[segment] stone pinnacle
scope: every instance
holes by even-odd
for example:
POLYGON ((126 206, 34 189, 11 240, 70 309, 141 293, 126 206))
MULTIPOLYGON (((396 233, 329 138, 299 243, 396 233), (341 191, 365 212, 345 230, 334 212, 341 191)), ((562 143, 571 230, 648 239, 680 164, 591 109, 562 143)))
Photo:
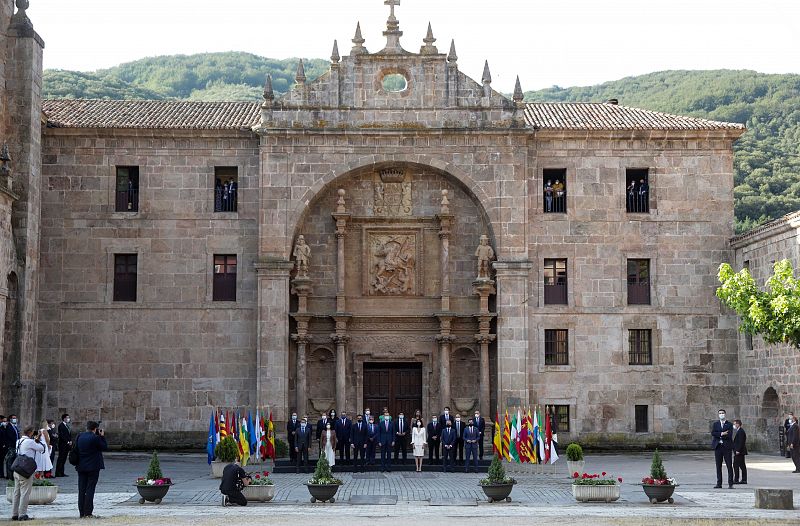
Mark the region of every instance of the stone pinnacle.
POLYGON ((272 78, 270 73, 266 77, 265 85, 263 95, 264 100, 274 100, 274 95, 272 83, 272 78))
POLYGON ((454 40, 455 39, 451 40, 451 44, 448 56, 447 57, 448 62, 452 63, 456 62, 458 58, 456 52, 454 40))
POLYGON ((338 44, 337 40, 334 40, 333 48, 331 56, 331 62, 336 63, 340 62, 340 56, 338 48, 338 44))
POLYGON ((522 102, 524 98, 524 94, 522 90, 520 81, 519 76, 517 76, 516 81, 515 87, 513 95, 513 100, 516 102, 522 102))
POLYGON ((490 84, 492 81, 491 75, 488 63, 488 59, 487 61, 486 59, 482 77, 482 82, 485 84, 490 84))
POLYGON ((301 59, 300 58, 298 65, 297 71, 295 79, 298 84, 303 83, 306 81, 306 76, 305 76, 303 60, 301 59))

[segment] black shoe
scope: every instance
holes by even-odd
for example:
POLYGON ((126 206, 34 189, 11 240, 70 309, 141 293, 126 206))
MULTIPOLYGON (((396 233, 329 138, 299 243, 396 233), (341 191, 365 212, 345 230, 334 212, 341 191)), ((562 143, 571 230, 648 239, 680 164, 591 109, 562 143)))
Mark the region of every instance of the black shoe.
POLYGON ((800 470, 795 470, 793 471, 791 472, 793 473, 800 473, 800 470))
POLYGON ((733 489, 733 484, 729 484, 728 487, 729 489, 733 489))
POLYGON ((721 489, 722 487, 722 485, 720 484, 716 485, 715 484, 714 489, 721 489))
POLYGON ((746 485, 747 483, 747 481, 743 481, 739 483, 742 484, 746 485))
POLYGON ((12 522, 13 521, 17 521, 19 520, 18 516, 15 515, 11 517, 12 522))
POLYGON ((31 517, 29 517, 26 513, 26 515, 22 515, 18 517, 19 522, 20 521, 22 521, 35 520, 31 517))

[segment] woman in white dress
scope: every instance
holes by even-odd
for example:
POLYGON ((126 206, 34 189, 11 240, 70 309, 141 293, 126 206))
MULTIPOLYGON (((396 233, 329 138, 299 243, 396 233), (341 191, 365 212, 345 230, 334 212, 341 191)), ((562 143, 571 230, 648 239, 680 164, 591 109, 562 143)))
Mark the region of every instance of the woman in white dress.
POLYGON ((335 432, 331 428, 331 424, 327 423, 325 431, 321 434, 322 444, 321 443, 322 449, 330 466, 333 467, 335 464, 336 436, 335 432))
POLYGON ((39 442, 45 445, 45 452, 36 454, 34 459, 36 463, 37 471, 41 473, 45 478, 49 478, 53 465, 50 456, 52 449, 52 445, 50 439, 49 426, 46 420, 42 423, 42 427, 39 431, 39 442))
POLYGON ((415 458, 416 468, 416 472, 421 472, 423 458, 424 456, 424 449, 427 444, 427 435, 426 430, 422 423, 421 419, 417 419, 414 427, 412 431, 412 436, 413 454, 415 458))

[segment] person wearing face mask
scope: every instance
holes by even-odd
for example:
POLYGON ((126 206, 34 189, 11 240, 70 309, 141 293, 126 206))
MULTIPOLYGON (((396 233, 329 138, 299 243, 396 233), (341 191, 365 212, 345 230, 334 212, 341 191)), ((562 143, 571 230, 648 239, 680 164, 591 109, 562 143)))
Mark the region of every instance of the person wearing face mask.
POLYGON ((413 448, 413 455, 415 459, 416 469, 417 473, 422 471, 422 465, 424 454, 424 449, 427 444, 427 439, 426 430, 423 426, 421 419, 416 419, 411 435, 411 441, 413 448))
POLYGON ((8 417, 6 426, 2 438, 2 442, 5 444, 7 453, 1 460, 5 465, 5 475, 8 480, 13 480, 13 473, 10 468, 11 463, 11 459, 8 453, 15 450, 17 441, 22 437, 18 425, 17 415, 11 414, 8 417))
POLYGON ((787 434, 787 443, 795 469, 792 473, 800 473, 800 428, 798 428, 797 417, 792 414, 790 421, 790 425, 787 434))
POLYGON ((367 423, 366 462, 369 467, 375 464, 375 457, 376 447, 379 442, 379 430, 378 426, 374 421, 374 417, 370 416, 367 423))
POLYGON ((335 429, 337 437, 337 449, 339 453, 339 459, 341 464, 350 464, 350 437, 352 429, 352 421, 347 416, 346 411, 342 411, 339 417, 335 421, 334 429, 335 429))
POLYGON ((72 447, 71 424, 71 420, 70 415, 65 413, 62 416, 61 422, 58 427, 58 459, 56 463, 55 476, 58 477, 64 477, 69 476, 64 473, 65 464, 67 460, 69 452, 72 447))
POLYGON ((5 434, 7 425, 8 425, 6 417, 4 415, 0 415, 0 479, 5 479, 5 457, 8 451, 8 449, 5 440, 5 434))
POLYGON ((443 472, 448 472, 448 466, 451 473, 453 470, 455 455, 456 433, 452 426, 452 422, 448 419, 441 433, 441 439, 443 463, 443 472))
MULTIPOLYGON (((787 413, 787 417, 784 422, 783 427, 784 425, 784 436, 788 438, 788 431, 794 414, 791 411, 787 413)), ((791 458, 791 453, 788 447, 788 439, 787 442, 784 453, 786 458, 791 458)))
POLYGON ((308 471, 309 450, 311 446, 311 441, 312 431, 311 427, 308 423, 306 417, 303 417, 295 432, 294 448, 296 455, 296 473, 299 473, 302 466, 304 472, 308 471))
POLYGON ((56 455, 58 436, 56 426, 52 419, 46 419, 46 431, 49 438, 49 461, 50 469, 44 473, 45 478, 51 478, 53 475, 53 468, 55 465, 55 453, 56 455))
POLYGON ((363 420, 364 424, 368 424, 370 419, 371 411, 369 407, 366 407, 364 411, 363 418, 363 420))
POLYGON ((469 466, 470 458, 472 458, 474 466, 474 472, 478 473, 478 445, 479 433, 472 420, 470 419, 467 426, 464 431, 463 436, 463 440, 465 444, 466 452, 466 456, 464 465, 465 469, 467 473, 469 466))
POLYGON ((433 464, 435 455, 435 463, 439 464, 440 455, 439 451, 441 440, 442 427, 436 416, 433 416, 430 423, 427 425, 426 432, 428 440, 428 451, 429 463, 433 464))
POLYGON ((287 443, 290 454, 290 461, 297 461, 297 451, 295 443, 297 428, 301 425, 296 412, 292 412, 291 416, 287 424, 287 443))
POLYGON ((485 427, 486 423, 484 418, 480 416, 480 412, 476 410, 474 414, 473 422, 479 433, 478 447, 479 453, 479 459, 483 461, 484 449, 484 444, 483 446, 485 427))
POLYGON ((322 443, 321 436, 324 431, 327 427, 328 423, 331 422, 326 412, 322 412, 320 418, 317 423, 316 430, 316 440, 318 444, 319 452, 325 451, 322 443))
POLYGON ((726 412, 723 408, 718 411, 718 421, 713 423, 712 432, 712 449, 714 449, 717 481, 715 488, 722 488, 722 463, 724 459, 726 465, 728 477, 728 487, 733 489, 732 452, 732 442, 733 426, 726 418, 726 412))
POLYGON ((410 423, 402 411, 400 412, 394 426, 395 437, 394 440, 394 461, 398 462, 399 454, 402 450, 403 463, 405 463, 407 459, 407 453, 408 437, 410 430, 410 423))
POLYGON ((733 457, 734 480, 734 484, 747 484, 747 470, 744 456, 748 455, 746 441, 747 439, 745 430, 743 429, 741 420, 735 419, 733 423, 733 435, 732 439, 733 457))
POLYGON ((363 416, 358 414, 355 422, 351 428, 350 443, 353 450, 353 454, 354 472, 357 472, 358 470, 365 471, 365 466, 367 447, 367 425, 363 420, 363 416))
POLYGON ((327 422, 325 427, 321 434, 322 453, 332 468, 335 464, 335 455, 337 439, 335 431, 333 430, 330 422, 327 422))
POLYGON ((384 412, 384 419, 378 424, 379 436, 379 440, 381 451, 381 472, 391 472, 391 461, 392 449, 394 445, 394 427, 388 413, 388 408, 384 412))
POLYGON ((463 436, 465 429, 465 425, 462 421, 460 414, 455 414, 455 420, 453 426, 456 436, 455 451, 456 457, 458 462, 463 462, 464 456, 464 440, 463 436))

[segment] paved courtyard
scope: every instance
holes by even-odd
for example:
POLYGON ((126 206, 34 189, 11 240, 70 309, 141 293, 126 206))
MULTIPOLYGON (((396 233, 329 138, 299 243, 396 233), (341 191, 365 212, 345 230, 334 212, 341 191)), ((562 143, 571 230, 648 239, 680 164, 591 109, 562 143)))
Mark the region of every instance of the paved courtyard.
MULTIPOLYGON (((757 510, 753 508, 755 487, 789 488, 795 491, 795 507, 800 509, 800 475, 791 473, 791 461, 774 456, 749 455, 749 485, 719 490, 711 489, 715 481, 711 452, 665 452, 664 459, 668 473, 679 481, 675 505, 650 505, 637 483, 649 470, 649 454, 588 455, 586 472, 607 471, 623 478, 621 500, 610 504, 580 504, 574 501, 564 464, 546 468, 543 473, 511 473, 519 482, 512 493, 513 503, 488 504, 476 482, 484 475, 401 472, 339 475, 344 481, 334 504, 311 504, 304 483, 309 475, 281 474, 272 476, 277 484, 275 501, 265 504, 254 504, 246 508, 221 508, 217 480, 210 478, 204 454, 160 454, 162 470, 176 482, 163 503, 140 505, 132 482, 146 471, 148 455, 137 453, 111 453, 106 456, 106 470, 102 473, 96 500, 96 512, 112 524, 218 524, 228 517, 254 524, 264 523, 277 524, 312 520, 325 510, 326 522, 351 525, 372 522, 379 518, 434 514, 438 517, 477 517, 484 523, 507 523, 510 517, 524 517, 525 522, 572 523, 575 517, 590 519, 592 524, 641 524, 656 519, 662 524, 710 524, 720 517, 737 520, 739 524, 800 524, 800 512, 757 510)), ((55 480, 61 489, 56 503, 46 506, 32 506, 30 514, 51 524, 78 523, 76 509, 77 475, 69 468, 70 478, 55 480)), ((10 505, 4 500, 1 507, 4 518, 10 515, 10 505)))

